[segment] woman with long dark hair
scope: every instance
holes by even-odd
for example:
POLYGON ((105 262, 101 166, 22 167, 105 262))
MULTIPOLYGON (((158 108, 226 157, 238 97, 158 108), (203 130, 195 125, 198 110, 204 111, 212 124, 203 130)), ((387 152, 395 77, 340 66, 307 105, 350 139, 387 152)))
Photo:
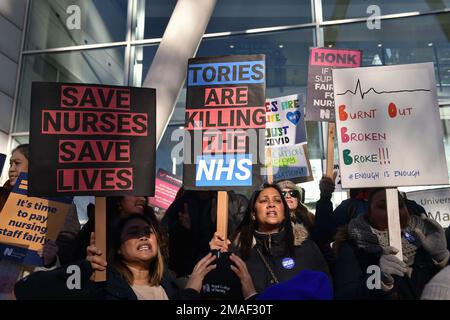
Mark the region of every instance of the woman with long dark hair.
MULTIPOLYGON (((289 280, 303 270, 311 270, 320 271, 329 275, 328 267, 319 249, 315 243, 307 239, 307 232, 294 234, 291 221, 289 208, 279 187, 274 184, 265 184, 262 188, 253 193, 242 221, 231 239, 232 247, 245 262, 257 293, 261 292, 268 287, 276 283, 289 280)), ((227 250, 228 246, 224 244, 222 240, 217 233, 211 242, 211 249, 227 250)))

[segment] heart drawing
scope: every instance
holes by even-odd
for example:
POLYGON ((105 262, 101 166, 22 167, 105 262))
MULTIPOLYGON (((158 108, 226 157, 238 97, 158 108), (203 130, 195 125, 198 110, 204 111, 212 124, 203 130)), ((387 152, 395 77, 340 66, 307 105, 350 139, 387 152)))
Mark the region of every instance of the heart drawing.
POLYGON ((295 125, 298 123, 301 117, 301 115, 300 111, 296 111, 294 112, 288 112, 287 115, 287 119, 295 125))

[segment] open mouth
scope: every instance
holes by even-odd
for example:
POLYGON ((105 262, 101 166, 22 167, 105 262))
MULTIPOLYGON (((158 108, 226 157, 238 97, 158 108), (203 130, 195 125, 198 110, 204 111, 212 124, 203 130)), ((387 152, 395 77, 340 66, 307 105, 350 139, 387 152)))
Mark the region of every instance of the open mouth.
POLYGON ((146 208, 145 207, 145 204, 141 202, 138 203, 137 204, 136 202, 135 207, 142 209, 146 208))
POLYGON ((150 248, 150 245, 146 244, 142 244, 138 246, 137 250, 140 251, 146 251, 150 250, 151 246, 150 248))
POLYGON ((267 214, 268 217, 277 217, 278 216, 277 212, 273 211, 268 211, 267 214))

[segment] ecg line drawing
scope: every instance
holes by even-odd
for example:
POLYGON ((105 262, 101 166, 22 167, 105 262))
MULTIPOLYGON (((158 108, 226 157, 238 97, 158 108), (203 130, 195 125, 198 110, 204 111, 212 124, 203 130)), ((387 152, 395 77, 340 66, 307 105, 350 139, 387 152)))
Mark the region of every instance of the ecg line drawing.
POLYGON ((424 91, 429 93, 430 89, 407 89, 403 90, 383 91, 379 92, 377 91, 373 88, 371 88, 364 92, 362 92, 362 88, 361 86, 360 79, 358 79, 356 85, 355 89, 354 91, 348 90, 343 93, 337 93, 337 95, 344 95, 348 93, 353 93, 351 94, 356 95, 358 91, 359 91, 361 98, 364 99, 364 96, 370 92, 371 90, 375 93, 380 95, 383 94, 397 93, 404 92, 415 92, 424 91))

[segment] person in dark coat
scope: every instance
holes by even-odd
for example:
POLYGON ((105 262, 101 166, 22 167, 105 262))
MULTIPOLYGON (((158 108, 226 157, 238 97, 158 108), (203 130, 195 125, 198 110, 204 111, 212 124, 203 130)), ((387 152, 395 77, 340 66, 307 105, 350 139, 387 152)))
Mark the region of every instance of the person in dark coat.
POLYGON ((402 261, 394 255, 399 251, 389 245, 387 219, 386 196, 385 189, 381 188, 372 189, 368 197, 368 212, 352 219, 348 225, 339 232, 334 247, 337 255, 334 275, 335 283, 335 299, 418 299, 426 283, 442 268, 449 262, 449 252, 446 247, 444 231, 438 223, 424 215, 420 217, 416 215, 410 214, 404 199, 399 195, 399 205, 400 221, 402 232, 402 249, 404 257, 402 261), (380 279, 373 278, 375 270, 380 270, 380 279))
MULTIPOLYGON (((329 277, 329 270, 325 260, 316 244, 307 238, 308 233, 303 226, 294 233, 290 217, 289 207, 279 187, 274 184, 265 184, 262 188, 254 192, 247 207, 244 218, 231 239, 231 251, 235 251, 245 262, 255 288, 259 294, 271 285, 291 279, 303 270, 311 270, 323 272, 329 277)), ((216 233, 211 243, 211 248, 224 251, 228 250, 228 244, 216 233)))
MULTIPOLYGON (((38 254, 43 258, 43 266, 47 268, 51 268, 66 262, 67 260, 67 256, 71 255, 70 251, 74 243, 75 238, 80 229, 77 213, 76 206, 72 204, 56 240, 48 240, 43 246, 42 250, 38 250, 38 254)), ((8 179, 0 190, 0 213, 3 208, 21 172, 28 173, 29 165, 29 144, 21 144, 12 150, 9 169, 8 172, 8 179)))
MULTIPOLYGON (((148 206, 147 197, 141 196, 116 196, 116 197, 107 197, 107 234, 108 244, 111 243, 111 238, 120 220, 125 218, 133 214, 141 214, 146 216, 153 220, 157 220, 152 208, 148 206)), ((89 246, 91 233, 95 231, 95 207, 92 203, 87 206, 88 220, 80 231, 76 236, 72 250, 72 256, 70 262, 74 262, 82 260, 86 258, 86 248, 89 246)), ((167 248, 163 248, 163 252, 167 257, 167 248)))
MULTIPOLYGON (((336 208, 333 212, 333 207, 330 199, 321 199, 317 204, 316 210, 326 211, 327 210, 333 213, 332 239, 336 234, 339 228, 349 223, 351 219, 355 218, 361 214, 368 212, 368 195, 371 190, 370 188, 358 188, 350 190, 350 198, 343 201, 336 208)), ((405 198, 405 202, 410 214, 413 214, 419 216, 426 213, 426 209, 414 201, 405 198)))
POLYGON ((210 254, 201 259, 195 267, 185 289, 180 290, 167 271, 159 244, 161 243, 159 226, 145 215, 133 214, 121 220, 117 228, 108 264, 102 253, 95 245, 95 236, 92 232, 90 245, 87 249, 87 258, 77 264, 81 271, 81 290, 70 290, 67 286, 69 276, 66 272, 66 267, 43 273, 39 271, 16 283, 15 294, 18 300, 35 299, 95 299, 118 300, 164 300, 177 298, 182 299, 199 299, 203 280, 206 274, 216 267, 212 263, 216 257, 210 254), (94 271, 103 271, 107 270, 107 281, 98 283, 91 282, 94 271))
POLYGON ((282 191, 290 210, 294 231, 295 233, 299 225, 303 225, 307 230, 309 234, 309 238, 315 242, 319 247, 323 254, 327 256, 331 254, 330 243, 333 236, 334 224, 332 211, 326 206, 329 202, 331 205, 331 198, 335 188, 334 180, 325 176, 319 181, 320 198, 316 206, 316 211, 314 216, 302 202, 302 193, 293 182, 286 180, 278 182, 277 184, 282 191), (325 205, 321 205, 321 202, 325 202, 325 205))
MULTIPOLYGON (((181 196, 176 199, 168 209, 161 223, 168 230, 169 244, 169 269, 175 272, 178 277, 184 277, 191 273, 194 266, 200 258, 206 255, 210 250, 209 243, 216 229, 217 219, 217 192, 209 191, 199 191, 185 190, 181 196)), ((228 194, 228 230, 230 236, 242 219, 245 210, 247 206, 248 200, 242 195, 229 191, 228 194)))

